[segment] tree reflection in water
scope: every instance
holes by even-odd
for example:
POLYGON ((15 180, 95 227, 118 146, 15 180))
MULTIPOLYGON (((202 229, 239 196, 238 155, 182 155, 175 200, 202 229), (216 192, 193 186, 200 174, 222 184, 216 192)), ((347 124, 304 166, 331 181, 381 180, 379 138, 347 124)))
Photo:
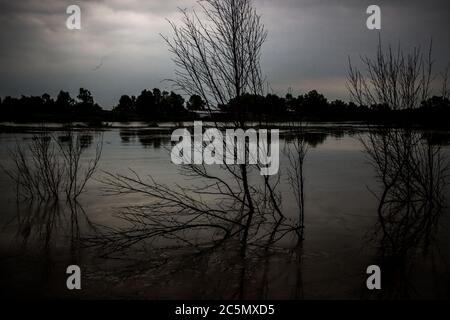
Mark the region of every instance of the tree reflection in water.
POLYGON ((17 204, 17 210, 16 221, 11 222, 17 224, 17 231, 16 236, 20 243, 24 251, 29 247, 40 249, 45 255, 50 252, 52 245, 68 243, 73 259, 77 256, 81 248, 81 229, 95 231, 96 227, 91 222, 82 206, 77 201, 66 201, 64 202, 51 200, 42 202, 32 201, 25 201, 17 204))
MULTIPOLYGON (((137 248, 147 251, 146 261, 138 260, 131 270, 133 274, 144 264, 158 269, 154 274, 177 270, 183 274, 193 267, 197 273, 205 264, 202 278, 195 282, 198 287, 207 278, 203 291, 218 290, 213 297, 225 295, 230 298, 269 297, 269 284, 273 283, 273 277, 280 277, 279 273, 269 270, 280 267, 273 264, 273 257, 282 254, 285 261, 300 260, 304 225, 304 182, 303 167, 309 136, 296 127, 291 137, 291 148, 285 150, 291 169, 286 178, 260 176, 258 165, 218 166, 214 168, 204 165, 187 165, 180 168, 180 176, 185 183, 172 186, 148 177, 142 177, 132 171, 127 175, 105 173, 103 181, 106 193, 116 196, 133 195, 145 200, 144 204, 124 206, 117 215, 123 222, 120 227, 103 227, 101 235, 86 239, 86 245, 100 249, 103 256, 123 259, 127 253, 135 254, 137 248), (299 209, 293 218, 286 214, 281 199, 280 184, 287 182, 299 209), (174 267, 178 262, 182 268, 174 267), (216 281, 226 282, 225 286, 216 281)), ((180 284, 185 289, 192 280, 180 284)))
MULTIPOLYGON (((449 180, 449 168, 440 146, 431 144, 433 133, 423 133, 407 129, 382 129, 378 132, 371 132, 362 140, 370 160, 376 171, 378 181, 381 187, 379 192, 373 192, 378 200, 378 222, 373 239, 377 245, 379 261, 383 277, 383 289, 377 294, 384 298, 403 298, 421 295, 412 285, 413 271, 420 272, 418 264, 422 262, 422 269, 424 261, 431 261, 431 269, 435 272, 446 263, 440 255, 438 244, 435 240, 438 229, 438 223, 445 204, 445 190, 449 180)), ((449 278, 444 279, 439 271, 441 277, 436 284, 443 284, 447 285, 449 278)), ((443 273, 449 276, 446 266, 443 273)))
MULTIPOLYGON (((312 282, 309 266, 317 267, 316 261, 305 266, 304 239, 308 240, 308 233, 304 234, 305 205, 304 200, 304 159, 309 146, 320 137, 304 133, 302 127, 284 135, 291 148, 284 151, 288 168, 285 178, 268 182, 259 176, 257 168, 248 167, 251 196, 255 205, 255 213, 249 225, 245 224, 247 203, 243 195, 239 175, 229 180, 204 166, 189 166, 181 170, 187 184, 184 188, 164 185, 151 179, 145 179, 132 172, 128 176, 108 175, 105 182, 108 191, 114 195, 137 194, 143 203, 126 205, 117 213, 124 223, 116 227, 97 227, 92 225, 80 205, 74 202, 58 202, 22 203, 17 216, 17 234, 24 248, 38 244, 47 280, 61 256, 52 244, 61 239, 68 239, 69 257, 62 264, 78 264, 89 249, 80 253, 81 245, 96 248, 94 255, 112 258, 92 266, 96 272, 85 274, 87 284, 96 286, 103 281, 107 286, 102 294, 108 298, 118 296, 161 298, 301 299, 321 291, 312 282), (279 192, 271 192, 268 187, 288 184, 297 203, 293 214, 276 213, 283 208, 279 192), (84 224, 96 232, 92 236, 86 236, 84 224), (306 288, 303 281, 305 273, 309 276, 306 288), (256 177, 260 178, 259 184, 253 181, 256 177), (115 269, 116 258, 121 261, 115 269), (104 266, 111 272, 101 271, 104 266), (135 289, 132 283, 139 283, 135 289)), ((405 129, 383 129, 367 133, 362 138, 366 153, 376 171, 380 188, 373 191, 378 201, 376 229, 369 239, 376 247, 376 259, 366 263, 380 265, 382 272, 382 292, 367 292, 364 275, 354 284, 349 284, 354 290, 361 283, 365 298, 401 298, 422 296, 423 281, 430 278, 430 285, 435 287, 425 292, 448 297, 448 269, 436 238, 439 223, 445 204, 445 192, 449 176, 447 160, 433 135, 405 129)), ((91 263, 83 259, 84 266, 91 263)), ((239 170, 226 172, 238 174, 239 170)))
POLYGON ((9 230, 15 229, 15 233, 11 235, 11 244, 5 253, 7 254, 2 261, 2 271, 0 296, 19 298, 63 298, 69 294, 65 284, 66 275, 65 270, 70 265, 83 265, 87 258, 86 254, 82 249, 81 238, 88 233, 95 233, 96 229, 79 203, 74 201, 62 201, 53 200, 49 201, 25 201, 17 203, 17 212, 13 219, 2 227, 9 230))

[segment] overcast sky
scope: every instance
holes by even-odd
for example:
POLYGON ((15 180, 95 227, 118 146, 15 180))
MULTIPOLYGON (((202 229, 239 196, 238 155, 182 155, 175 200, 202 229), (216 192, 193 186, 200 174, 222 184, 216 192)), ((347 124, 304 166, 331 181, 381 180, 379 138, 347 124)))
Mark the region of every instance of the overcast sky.
MULTIPOLYGON (((115 105, 122 94, 138 95, 143 89, 157 87, 170 90, 170 85, 161 81, 174 76, 174 67, 166 46, 159 33, 170 35, 170 28, 166 19, 178 21, 180 16, 177 7, 192 8, 196 2, 191 0, 97 0, 90 1, 42 0, 0 0, 0 96, 40 95, 45 92, 55 95, 60 89, 69 90, 74 97, 80 86, 90 89, 98 103, 107 108, 115 105), (82 30, 76 31, 66 29, 66 7, 72 4, 80 5, 82 12, 82 30)), ((263 70, 274 92, 283 95, 290 89, 296 95, 315 89, 321 91, 330 99, 348 99, 345 82, 348 55, 357 59, 360 54, 372 54, 376 48, 378 32, 366 29, 366 7, 371 4, 380 5, 382 12, 382 25, 381 36, 384 41, 410 48, 416 45, 427 46, 432 36, 434 43, 434 56, 437 70, 450 63, 450 0, 397 0, 385 1, 345 0, 254 0, 254 5, 262 16, 269 34, 263 53, 263 70)))

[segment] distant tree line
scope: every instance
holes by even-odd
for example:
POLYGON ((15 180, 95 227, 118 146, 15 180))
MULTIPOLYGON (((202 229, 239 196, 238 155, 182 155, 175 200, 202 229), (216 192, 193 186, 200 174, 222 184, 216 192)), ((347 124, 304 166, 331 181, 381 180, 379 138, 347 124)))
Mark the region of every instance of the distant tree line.
POLYGON ((0 119, 4 121, 38 121, 42 120, 61 121, 67 119, 67 121, 73 120, 84 120, 88 118, 92 119, 96 117, 101 117, 104 113, 101 107, 95 102, 91 92, 81 87, 76 98, 72 98, 68 92, 61 90, 55 99, 46 93, 41 96, 22 96, 18 98, 8 96, 3 99, 0 98, 0 119))
POLYGON ((185 117, 188 113, 185 107, 185 99, 180 95, 173 92, 162 91, 159 89, 155 88, 152 90, 143 90, 139 96, 131 96, 125 95, 121 96, 118 105, 112 110, 112 114, 118 119, 138 119, 136 118, 147 120, 165 120, 178 119, 181 117, 185 117))
POLYGON ((348 103, 341 100, 330 101, 322 94, 314 90, 296 97, 291 94, 281 97, 275 94, 269 94, 265 96, 245 94, 238 99, 232 99, 227 105, 220 105, 214 110, 208 110, 206 103, 199 95, 192 95, 187 101, 180 95, 174 92, 161 91, 160 89, 144 90, 137 96, 122 95, 117 104, 111 111, 102 109, 94 100, 92 93, 88 89, 80 88, 76 98, 72 98, 68 92, 61 90, 55 99, 46 93, 41 96, 23 96, 16 98, 8 96, 0 100, 0 121, 87 121, 91 122, 112 121, 132 121, 136 120, 151 121, 171 121, 192 120, 197 118, 214 117, 218 120, 232 120, 235 114, 246 114, 248 120, 262 121, 269 120, 283 121, 289 120, 326 121, 369 121, 387 123, 397 123, 406 120, 420 123, 427 122, 439 125, 449 126, 450 102, 448 98, 443 96, 434 96, 422 102, 419 107, 413 109, 399 110, 393 110, 388 104, 358 105, 352 102, 348 103), (210 115, 207 111, 213 111, 210 115))

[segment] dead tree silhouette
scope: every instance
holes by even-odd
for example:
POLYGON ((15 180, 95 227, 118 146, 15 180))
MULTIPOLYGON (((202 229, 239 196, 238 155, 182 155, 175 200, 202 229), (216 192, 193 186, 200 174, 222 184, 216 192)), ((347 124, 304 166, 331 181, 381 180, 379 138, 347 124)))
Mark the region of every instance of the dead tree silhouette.
MULTIPOLYGON (((117 214, 127 222, 127 227, 105 229, 102 236, 88 239, 87 244, 104 248, 106 253, 117 253, 137 244, 165 242, 167 247, 187 246, 200 251, 209 250, 230 241, 238 240, 242 258, 246 257, 249 247, 264 247, 275 244, 288 235, 298 235, 303 219, 289 219, 283 211, 279 186, 282 181, 280 177, 259 176, 260 166, 245 164, 232 165, 224 164, 213 168, 205 165, 185 165, 180 167, 180 175, 189 185, 169 186, 155 180, 150 176, 144 178, 132 171, 128 175, 107 173, 103 180, 107 194, 120 195, 131 194, 145 196, 146 204, 137 206, 127 205, 117 214)), ((212 112, 222 105, 234 101, 235 119, 232 124, 214 123, 212 127, 222 130, 226 128, 247 130, 245 106, 241 104, 240 97, 247 93, 264 96, 265 81, 262 76, 260 64, 261 50, 267 34, 263 25, 250 0, 208 0, 200 3, 202 13, 181 11, 184 18, 181 27, 171 22, 174 38, 164 37, 174 57, 177 78, 171 82, 187 94, 201 96, 206 103, 207 111, 212 112)), ((303 193, 303 184, 291 180, 303 193)), ((269 127, 269 123, 260 123, 259 127, 269 127)), ((248 153, 248 141, 245 140, 245 149, 248 153)), ((225 143, 225 150, 231 146, 225 143)), ((292 153, 291 157, 299 155, 292 153)))
POLYGON ((409 53, 405 53, 400 46, 395 51, 390 44, 386 50, 384 50, 380 36, 377 50, 376 57, 372 58, 367 56, 361 57, 362 66, 365 72, 355 66, 349 57, 349 65, 347 83, 348 90, 353 101, 364 106, 371 106, 375 105, 387 107, 392 110, 407 109, 411 109, 419 107, 421 102, 429 98, 431 90, 431 83, 435 76, 433 75, 432 41, 430 44, 428 51, 425 55, 420 47, 416 47, 409 53))

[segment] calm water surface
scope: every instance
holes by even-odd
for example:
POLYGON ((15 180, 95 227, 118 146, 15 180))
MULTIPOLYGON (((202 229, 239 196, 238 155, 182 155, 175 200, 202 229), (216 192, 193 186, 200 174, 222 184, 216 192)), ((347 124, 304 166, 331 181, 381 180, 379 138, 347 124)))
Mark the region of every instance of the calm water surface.
MULTIPOLYGON (((126 205, 146 204, 147 198, 136 195, 110 195, 105 192, 102 182, 105 172, 129 174, 131 169, 143 177, 150 175, 156 181, 172 186, 193 183, 187 177, 180 175, 179 168, 170 162, 170 134, 143 128, 144 124, 136 124, 130 127, 113 127, 101 133, 92 133, 94 143, 103 135, 103 151, 97 172, 77 204, 70 209, 67 204, 32 203, 17 200, 15 186, 5 174, 0 175, 1 233, 0 239, 2 294, 18 296, 109 298, 272 298, 279 299, 322 298, 333 299, 352 298, 450 298, 450 281, 447 263, 450 256, 449 210, 445 203, 434 223, 436 228, 421 230, 431 233, 433 240, 428 248, 422 248, 422 244, 398 244, 413 247, 414 253, 387 254, 383 250, 385 245, 379 232, 379 196, 384 189, 360 140, 369 138, 369 133, 357 127, 321 126, 307 128, 308 149, 304 163, 305 183, 305 223, 304 240, 299 247, 294 236, 287 236, 267 251, 254 247, 243 261, 239 254, 239 246, 231 241, 209 253, 200 255, 191 254, 188 249, 161 253, 161 266, 144 259, 155 254, 150 243, 118 253, 119 259, 101 257, 102 253, 97 248, 80 248, 77 240, 96 234, 98 226, 116 227, 125 225, 117 216, 126 205), (65 269, 69 263, 76 263, 83 268, 83 290, 79 293, 70 293, 64 290, 65 269), (367 266, 383 264, 383 293, 369 292, 365 286, 367 266), (76 211, 76 223, 69 213, 76 211)), ((20 129, 10 133, 0 133, 0 160, 3 167, 10 167, 9 152, 17 143, 24 146, 30 142, 36 132, 20 129)), ((282 153, 279 186, 283 208, 292 219, 296 217, 295 200, 286 178, 287 158, 282 153)), ((431 144, 442 146, 440 153, 444 159, 450 155, 449 133, 439 133, 431 144)), ((291 147, 292 142, 282 138, 281 150, 291 147)), ((389 220, 396 235, 401 222, 389 220)), ((85 155, 87 160, 94 153, 94 146, 90 145, 85 155)), ((448 186, 442 192, 444 201, 448 198, 448 186)), ((160 248, 163 244, 157 243, 152 245, 160 248)))

